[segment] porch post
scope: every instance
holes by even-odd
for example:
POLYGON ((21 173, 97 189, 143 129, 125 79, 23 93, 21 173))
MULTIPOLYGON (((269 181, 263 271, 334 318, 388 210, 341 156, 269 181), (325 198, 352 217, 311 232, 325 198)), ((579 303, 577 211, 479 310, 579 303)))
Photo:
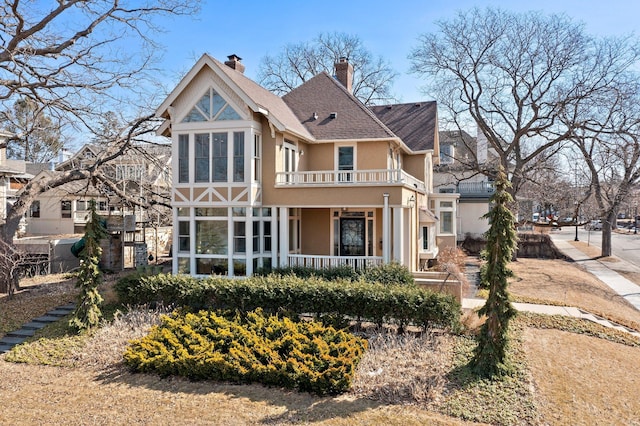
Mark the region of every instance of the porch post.
POLYGON ((393 207, 393 234, 394 232, 393 260, 394 260, 404 265, 404 259, 405 245, 403 240, 405 231, 404 216, 404 207, 393 207))
POLYGON ((289 241, 289 231, 288 227, 289 221, 289 212, 287 207, 279 207, 279 218, 280 224, 279 235, 278 239, 279 251, 280 254, 279 259, 279 267, 288 267, 289 241))
POLYGON ((383 196, 382 227, 382 251, 383 263, 388 264, 391 259, 391 242, 390 219, 389 194, 384 192, 383 196))

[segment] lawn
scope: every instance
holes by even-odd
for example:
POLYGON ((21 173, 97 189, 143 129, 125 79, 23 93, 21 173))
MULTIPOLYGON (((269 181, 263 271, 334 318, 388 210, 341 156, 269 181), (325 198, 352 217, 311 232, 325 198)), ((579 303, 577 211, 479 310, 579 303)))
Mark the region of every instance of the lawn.
MULTIPOLYGON (((636 424, 640 416, 640 372, 636 367, 640 354, 640 342, 633 346, 556 329, 517 327, 513 353, 519 364, 519 375, 501 384, 469 381, 459 376, 460 364, 472 348, 472 339, 435 333, 420 339, 379 336, 362 362, 352 391, 338 397, 323 397, 262 386, 190 381, 178 378, 162 378, 152 375, 129 373, 121 364, 121 354, 128 340, 143 335, 157 316, 140 314, 121 317, 63 356, 65 367, 9 363, 0 358, 0 394, 9 410, 0 411, 0 424, 32 424, 45 422, 59 424, 322 424, 341 425, 364 424, 433 425, 470 424, 448 414, 482 420, 485 411, 495 420, 483 420, 489 424, 599 424, 636 424)), ((572 264, 562 261, 520 259, 512 265, 516 275, 510 287, 513 296, 576 306, 628 324, 640 323, 637 312, 600 282, 572 264)), ((59 295, 72 292, 74 286, 67 284, 39 284, 11 301, 0 299, 0 311, 4 318, 16 318, 20 315, 38 315, 66 300, 59 295), (29 308, 29 300, 38 300, 37 307, 29 308)), ((603 329, 595 328, 592 334, 605 333, 603 329)))

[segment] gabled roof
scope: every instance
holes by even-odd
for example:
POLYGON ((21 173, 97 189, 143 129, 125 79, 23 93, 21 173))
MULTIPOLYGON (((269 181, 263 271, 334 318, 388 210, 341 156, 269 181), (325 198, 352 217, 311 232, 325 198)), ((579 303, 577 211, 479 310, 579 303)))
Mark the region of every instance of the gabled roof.
POLYGON ((156 116, 168 118, 168 111, 172 104, 190 82, 204 67, 208 67, 215 73, 248 105, 251 110, 262 114, 280 131, 288 131, 307 139, 313 138, 281 98, 256 83, 240 72, 229 67, 205 53, 196 64, 185 76, 156 111, 156 116))
POLYGON ((435 140, 437 129, 437 105, 435 101, 422 102, 376 106, 371 107, 372 112, 407 145, 412 151, 435 150, 435 140))
POLYGON ((287 94, 282 98, 310 133, 318 140, 386 139, 397 138, 395 134, 386 126, 362 103, 344 88, 342 84, 325 72, 322 72, 287 94))

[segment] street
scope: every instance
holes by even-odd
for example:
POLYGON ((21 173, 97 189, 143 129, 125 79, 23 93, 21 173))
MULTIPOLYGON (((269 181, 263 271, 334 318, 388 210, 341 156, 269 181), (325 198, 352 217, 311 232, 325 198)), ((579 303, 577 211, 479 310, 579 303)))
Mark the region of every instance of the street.
MULTIPOLYGON (((625 231, 622 233, 612 232, 612 251, 614 255, 630 263, 640 270, 640 234, 633 234, 633 232, 628 233, 625 231)), ((598 248, 601 248, 602 231, 587 231, 582 227, 578 227, 578 239, 598 248)), ((575 237, 575 227, 568 226, 561 229, 563 230, 557 230, 551 231, 551 236, 562 240, 573 241, 575 237)))

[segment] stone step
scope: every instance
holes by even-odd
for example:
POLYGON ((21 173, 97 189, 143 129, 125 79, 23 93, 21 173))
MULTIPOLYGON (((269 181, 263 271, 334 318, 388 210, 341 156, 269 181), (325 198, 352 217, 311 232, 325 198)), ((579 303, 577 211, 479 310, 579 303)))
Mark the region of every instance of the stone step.
POLYGON ((33 322, 48 323, 59 321, 61 317, 59 316, 43 315, 45 316, 43 316, 33 319, 33 322))
POLYGON ((14 345, 12 344, 0 343, 0 354, 6 353, 7 352, 12 349, 14 345))
POLYGON ((34 336, 35 332, 35 330, 22 328, 22 329, 15 330, 7 333, 6 336, 15 337, 30 337, 34 336))
POLYGON ((45 327, 49 324, 45 322, 37 322, 33 321, 23 325, 23 328, 26 329, 37 330, 45 327))
POLYGON ((59 308, 47 312, 46 315, 51 316, 63 317, 70 314, 71 312, 71 310, 63 309, 59 309, 59 308))
POLYGON ((24 337, 16 337, 6 336, 1 339, 0 340, 0 344, 4 344, 15 345, 21 343, 22 343, 27 339, 24 337))
POLYGON ((76 308, 76 304, 74 303, 68 303, 68 304, 61 306, 60 306, 56 309, 65 309, 71 311, 72 311, 76 308))

